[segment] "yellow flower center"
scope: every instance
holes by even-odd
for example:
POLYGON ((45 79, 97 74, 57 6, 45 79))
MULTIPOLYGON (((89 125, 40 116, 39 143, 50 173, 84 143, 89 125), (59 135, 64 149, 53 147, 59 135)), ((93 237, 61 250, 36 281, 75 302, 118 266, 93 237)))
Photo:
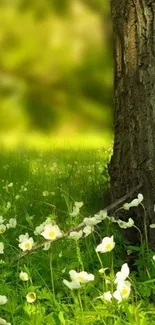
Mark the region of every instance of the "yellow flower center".
POLYGON ((31 244, 28 242, 25 243, 25 248, 27 249, 31 248, 31 244))
POLYGON ((78 279, 79 281, 83 281, 84 279, 84 277, 80 275, 79 274, 78 279))
POLYGON ((4 231, 4 229, 2 228, 0 228, 0 233, 3 233, 4 231))
POLYGON ((50 231, 49 236, 51 238, 55 238, 55 232, 54 231, 50 231))
POLYGON ((121 291, 121 295, 124 296, 128 294, 128 292, 127 288, 123 288, 121 291))
POLYGON ((29 295, 30 300, 31 299, 35 299, 35 297, 33 293, 32 293, 30 294, 29 295))
POLYGON ((107 250, 113 249, 112 248, 112 244, 111 243, 107 243, 109 244, 105 244, 107 245, 105 246, 107 250))

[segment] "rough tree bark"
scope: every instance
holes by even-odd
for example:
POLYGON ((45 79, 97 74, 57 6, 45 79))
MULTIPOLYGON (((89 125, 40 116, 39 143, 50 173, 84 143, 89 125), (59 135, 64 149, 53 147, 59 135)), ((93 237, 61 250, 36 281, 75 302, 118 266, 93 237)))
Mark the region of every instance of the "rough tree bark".
MULTIPOLYGON (((114 141, 114 152, 109 167, 109 172, 111 179, 111 187, 112 195, 114 199, 118 198, 126 194, 133 187, 141 183, 143 184, 140 192, 145 196, 145 205, 147 209, 149 223, 155 223, 155 214, 154 210, 155 198, 155 0, 111 0, 111 8, 113 25, 114 47, 114 132, 115 136, 114 141)), ((152 247, 155 247, 155 230, 149 230, 149 241, 152 247)))

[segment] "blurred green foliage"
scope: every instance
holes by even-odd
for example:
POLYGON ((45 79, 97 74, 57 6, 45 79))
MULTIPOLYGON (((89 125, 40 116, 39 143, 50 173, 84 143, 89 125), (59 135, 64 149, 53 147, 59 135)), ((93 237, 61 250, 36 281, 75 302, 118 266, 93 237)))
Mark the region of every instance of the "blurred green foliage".
POLYGON ((61 133, 79 131, 101 130, 111 128, 112 86, 112 64, 111 31, 109 4, 107 0, 11 0, 0 0, 0 48, 1 52, 0 61, 0 129, 3 133, 9 130, 29 132, 36 129, 48 132, 56 132, 61 133))

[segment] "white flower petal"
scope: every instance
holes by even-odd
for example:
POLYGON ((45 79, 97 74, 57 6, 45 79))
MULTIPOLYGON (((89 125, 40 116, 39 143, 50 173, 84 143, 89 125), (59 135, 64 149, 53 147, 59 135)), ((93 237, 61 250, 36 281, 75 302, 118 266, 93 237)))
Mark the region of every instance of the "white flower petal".
POLYGON ((4 243, 2 242, 0 242, 0 254, 4 254, 4 243))
POLYGON ((36 296, 35 292, 30 292, 26 295, 26 299, 28 303, 32 303, 35 302, 36 298, 36 296))
POLYGON ((112 297, 112 295, 110 291, 106 291, 108 292, 104 292, 103 295, 104 300, 109 301, 111 301, 112 297))
POLYGON ((139 204, 140 203, 138 199, 134 199, 129 203, 129 207, 137 207, 139 204))
POLYGON ((26 272, 22 272, 22 270, 19 275, 20 280, 24 281, 28 281, 29 280, 29 276, 26 272))
POLYGON ((142 194, 140 192, 138 195, 139 204, 140 203, 142 202, 144 198, 142 194))
POLYGON ((117 302, 121 302, 122 300, 122 295, 121 297, 120 291, 116 290, 113 294, 113 297, 117 300, 119 301, 117 302))
POLYGON ((63 279, 63 283, 71 290, 75 289, 79 289, 81 287, 80 283, 76 282, 77 281, 72 281, 70 282, 65 279, 63 279))
POLYGON ((0 305, 2 305, 6 304, 8 299, 7 298, 5 295, 0 295, 0 305))
POLYGON ((115 243, 112 235, 111 237, 107 237, 103 238, 102 243, 97 246, 96 251, 99 252, 104 253, 109 252, 115 247, 115 243))
POLYGON ((74 206, 80 209, 84 204, 83 202, 76 202, 75 201, 74 206))
POLYGON ((69 237, 74 239, 77 240, 81 238, 83 234, 83 231, 81 230, 78 232, 74 231, 70 232, 69 237))
POLYGON ((50 224, 47 224, 47 226, 46 224, 43 232, 41 232, 41 234, 45 239, 50 240, 56 240, 54 239, 58 238, 62 236, 62 233, 57 225, 54 225, 54 226, 50 224))
POLYGON ((83 228, 83 233, 84 231, 85 237, 86 237, 94 231, 94 226, 87 226, 83 228))
POLYGON ((120 228, 125 229, 129 228, 128 227, 127 223, 124 221, 119 219, 118 221, 117 219, 117 222, 120 228))
POLYGON ((90 281, 94 281, 94 276, 93 274, 89 274, 86 272, 85 271, 77 272, 74 270, 70 270, 69 273, 72 281, 75 281, 81 283, 86 283, 90 281))

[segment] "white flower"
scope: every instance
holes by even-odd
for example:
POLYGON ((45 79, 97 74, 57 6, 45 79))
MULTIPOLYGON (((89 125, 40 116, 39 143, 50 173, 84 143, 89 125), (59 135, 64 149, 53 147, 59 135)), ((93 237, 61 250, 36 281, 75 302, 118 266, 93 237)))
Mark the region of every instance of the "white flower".
POLYGON ((73 281, 70 282, 65 279, 64 278, 63 282, 70 290, 77 289, 79 289, 81 286, 79 282, 73 281))
POLYGON ((127 263, 124 263, 121 268, 121 271, 117 272, 116 274, 116 278, 115 283, 118 283, 120 280, 124 280, 122 281, 126 280, 126 279, 129 275, 130 271, 127 263))
POLYGON ((4 319, 0 317, 0 325, 11 325, 11 323, 9 323, 4 319))
POLYGON ((94 226, 87 226, 83 228, 83 233, 84 231, 85 237, 86 237, 94 231, 94 226))
POLYGON ((94 275, 92 274, 88 274, 87 272, 83 271, 79 272, 79 273, 74 270, 70 270, 69 273, 72 281, 75 281, 81 283, 86 283, 90 281, 94 281, 94 275))
POLYGON ((50 224, 47 224, 44 229, 44 230, 41 234, 45 239, 50 240, 55 240, 57 238, 62 236, 62 233, 57 225, 54 225, 54 226, 50 224))
POLYGON ((110 291, 106 291, 108 292, 104 292, 103 295, 103 299, 107 301, 111 301, 112 297, 112 295, 110 291))
POLYGON ((17 194, 15 197, 16 200, 18 200, 21 196, 17 194))
POLYGON ((7 185, 9 187, 13 187, 13 182, 12 182, 7 185))
POLYGON ((83 202, 76 202, 75 201, 74 206, 80 209, 84 204, 83 202))
POLYGON ((153 228, 151 229, 155 228, 155 224, 151 224, 150 227, 151 228, 153 228))
POLYGON ((117 290, 115 291, 113 295, 115 299, 117 299, 120 303, 122 300, 123 299, 127 299, 129 297, 131 290, 131 283, 128 281, 119 281, 117 286, 117 290))
POLYGON ((22 272, 22 270, 19 275, 20 280, 24 281, 28 281, 29 280, 29 276, 26 272, 22 272))
POLYGON ((117 222, 120 228, 125 229, 129 228, 128 227, 127 223, 124 221, 119 219, 118 221, 117 219, 117 222))
POLYGON ((134 224, 134 222, 132 218, 130 218, 129 217, 128 222, 126 222, 122 220, 121 219, 117 220, 117 222, 120 227, 120 228, 125 229, 132 227, 134 224))
POLYGON ((117 223, 117 219, 116 221, 115 217, 111 216, 112 217, 107 216, 107 219, 113 223, 117 223))
POLYGON ((49 196, 49 192, 45 190, 46 191, 43 191, 42 195, 45 197, 49 196))
POLYGON ((123 209, 128 211, 130 208, 129 204, 127 203, 126 202, 123 206, 123 209))
POLYGON ((139 192, 138 197, 139 202, 140 204, 143 200, 144 199, 142 194, 140 193, 139 192))
POLYGON ((143 200, 143 196, 140 192, 137 197, 138 198, 133 199, 130 203, 125 203, 123 206, 124 209, 127 210, 128 210, 132 207, 137 207, 143 200))
POLYGON ((105 292, 104 293, 104 294, 96 298, 97 299, 104 299, 106 301, 111 302, 112 296, 111 292, 109 291, 105 292))
POLYGON ((155 262, 155 254, 152 258, 155 262))
POLYGON ((2 295, 0 295, 0 305, 2 305, 6 304, 8 299, 7 298, 6 296, 2 295))
POLYGON ((3 242, 0 242, 0 254, 4 254, 4 246, 3 242))
POLYGON ((24 235, 20 235, 19 238, 19 242, 20 242, 18 246, 24 251, 31 250, 34 243, 33 239, 31 236, 29 239, 29 235, 27 233, 24 235))
POLYGON ((90 227, 95 225, 101 222, 103 220, 99 220, 94 217, 90 217, 88 218, 84 218, 84 220, 83 221, 86 226, 90 226, 90 227))
POLYGON ((128 229, 129 228, 134 226, 134 220, 131 218, 129 218, 127 224, 128 229))
POLYGON ((24 236, 23 234, 19 236, 19 242, 21 242, 29 238, 29 234, 27 232, 24 236))
POLYGON ((10 209, 11 207, 11 203, 9 202, 7 202, 7 209, 10 209))
POLYGON ((137 207, 139 204, 140 203, 138 199, 133 199, 129 204, 129 208, 132 207, 137 207))
POLYGON ((35 235, 39 235, 43 232, 44 228, 44 224, 40 224, 40 225, 36 227, 34 233, 35 235))
POLYGON ((77 240, 81 238, 83 234, 83 231, 81 230, 78 232, 74 231, 70 232, 69 237, 74 239, 77 240))
POLYGON ((28 303, 32 303, 36 300, 36 296, 35 292, 30 292, 26 295, 26 299, 28 303))
POLYGON ((83 202, 75 202, 73 208, 73 210, 70 214, 70 216, 75 217, 79 214, 80 209, 83 205, 83 202))
POLYGON ((95 214, 94 216, 96 219, 97 220, 103 221, 104 220, 107 218, 107 211, 105 210, 100 210, 99 213, 95 214))
POLYGON ((119 290, 117 290, 113 293, 113 297, 119 302, 123 301, 122 300, 122 297, 119 290))
POLYGON ((0 216, 0 224, 4 223, 5 220, 4 220, 3 216, 0 216))
POLYGON ((75 217, 79 214, 79 208, 74 206, 73 209, 73 210, 70 214, 70 216, 75 217))
POLYGON ((0 224, 0 234, 3 234, 6 230, 6 226, 4 224, 0 224))
POLYGON ((17 222, 16 218, 11 218, 10 217, 9 222, 10 223, 6 224, 7 229, 12 228, 16 228, 17 222))
POLYGON ((110 252, 115 246, 115 244, 113 236, 109 237, 107 237, 103 238, 102 243, 97 246, 96 251, 99 252, 103 253, 110 252))

